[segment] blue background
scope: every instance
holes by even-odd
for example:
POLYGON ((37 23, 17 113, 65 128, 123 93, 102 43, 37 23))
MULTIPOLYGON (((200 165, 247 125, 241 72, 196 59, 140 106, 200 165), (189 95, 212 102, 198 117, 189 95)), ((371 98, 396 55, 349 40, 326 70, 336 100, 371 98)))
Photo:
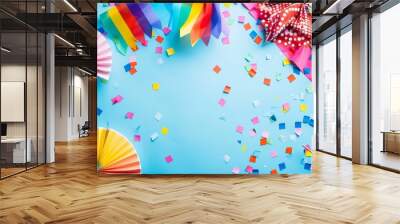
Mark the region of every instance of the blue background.
MULTIPOLYGON (((253 30, 262 35, 255 21, 241 4, 235 4, 227 9, 221 4, 221 11, 229 11, 234 21, 230 26, 230 44, 224 46, 221 41, 223 35, 218 39, 211 37, 208 47, 200 40, 193 48, 190 44, 190 35, 180 39, 176 30, 165 36, 161 30, 155 30, 156 34, 164 37, 162 56, 155 53, 155 48, 161 45, 153 38, 148 40, 148 46, 144 47, 139 44, 139 50, 135 52, 129 50, 126 56, 119 53, 112 41, 108 39, 113 51, 113 60, 111 76, 107 82, 98 78, 98 108, 103 111, 98 117, 98 126, 113 129, 126 136, 134 145, 139 155, 143 174, 231 174, 233 167, 240 167, 240 173, 246 173, 245 169, 248 164, 261 173, 268 173, 273 169, 277 169, 279 173, 310 173, 304 167, 304 162, 311 163, 311 158, 304 157, 303 144, 311 144, 313 128, 307 124, 302 123, 302 136, 294 137, 295 121, 303 121, 303 115, 313 116, 313 95, 305 91, 312 84, 303 74, 295 75, 297 79, 292 83, 288 83, 287 76, 293 73, 293 65, 283 65, 284 56, 274 43, 255 44, 249 34, 253 30), (248 53, 253 56, 252 63, 257 63, 257 75, 251 79, 244 67, 247 63, 244 58, 248 53), (130 62, 132 58, 136 58, 138 72, 133 76, 124 70, 124 66, 130 62), (268 131, 272 144, 265 146, 258 145, 263 131, 268 131), (247 32, 236 18, 243 14, 253 27, 247 32), (117 95, 125 97, 122 102, 112 106, 111 99, 117 95), (164 51, 169 47, 175 48, 175 55, 168 57, 164 51), (281 106, 287 102, 291 105, 288 113, 282 113, 281 106), (309 105, 306 113, 301 112, 299 108, 300 102, 309 105), (293 155, 287 155, 284 151, 287 146, 293 146, 293 155), (271 86, 264 85, 262 80, 266 77, 272 78, 271 86), (257 137, 250 137, 248 133, 251 128, 257 129, 257 137), (125 119, 125 114, 130 111, 136 115, 132 120, 125 119), (160 131, 163 126, 169 128, 169 135, 163 136, 160 131), (229 85, 232 89, 230 94, 223 94, 224 85, 229 85), (260 119, 260 123, 254 126, 250 120, 257 115, 260 119), (156 131, 160 137, 153 143, 149 138, 156 131), (243 134, 236 133, 237 124, 245 127, 243 134), (160 83, 160 89, 154 92, 151 85, 155 82, 160 83), (134 142, 133 137, 137 132, 142 138, 141 142, 134 142), (250 163, 248 159, 253 154, 257 156, 257 163, 250 163), (212 70, 215 65, 221 66, 221 71, 218 75, 212 70), (226 105, 222 108, 218 103, 220 98, 226 99, 226 105), (166 163, 164 158, 170 154, 175 161, 166 163), (154 117, 157 112, 162 113, 162 119, 158 122, 154 117), (243 152, 238 140, 247 145, 247 151, 243 152), (278 121, 271 123, 268 116, 274 114, 278 121), (254 100, 259 100, 261 104, 256 109, 253 105, 254 100), (279 131, 279 123, 285 123, 287 128, 279 131), (286 169, 279 170, 279 163, 286 163, 286 169), (270 157, 273 150, 277 151, 278 156, 274 158, 270 157), (224 161, 224 154, 231 156, 229 162, 224 161), (304 101, 298 99, 300 94, 304 94, 304 101), (276 78, 279 74, 283 75, 280 82, 276 78), (158 64, 161 57, 164 63, 158 64), (271 60, 266 60, 267 55, 271 60)), ((167 11, 161 3, 152 3, 153 9, 162 21, 163 26, 167 25, 169 17, 167 11)), ((109 7, 99 3, 99 15, 109 7)))

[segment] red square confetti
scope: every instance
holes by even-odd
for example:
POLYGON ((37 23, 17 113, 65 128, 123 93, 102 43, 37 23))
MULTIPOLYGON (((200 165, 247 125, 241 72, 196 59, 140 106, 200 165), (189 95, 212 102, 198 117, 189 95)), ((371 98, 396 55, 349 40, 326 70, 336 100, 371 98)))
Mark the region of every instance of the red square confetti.
POLYGON ((260 139, 260 145, 266 145, 267 143, 267 138, 263 137, 260 139))
POLYGON ((276 169, 272 169, 274 170, 271 170, 270 174, 278 174, 278 173, 276 169))
POLYGON ((296 79, 295 75, 292 74, 288 76, 288 81, 291 83, 296 80, 296 79))
POLYGON ((252 155, 251 155, 249 159, 249 162, 254 163, 256 163, 256 156, 252 155))
POLYGON ((129 70, 129 72, 132 76, 133 75, 138 71, 133 67, 129 70))
POLYGON ((257 36, 254 40, 255 43, 259 45, 262 41, 262 38, 259 36, 257 36))
POLYGON ((264 84, 268 86, 272 85, 271 84, 271 79, 267 78, 264 78, 264 84))
POLYGON ((255 71, 252 67, 248 72, 248 73, 250 77, 254 77, 256 74, 256 69, 255 71))
POLYGON ((246 30, 250 30, 251 29, 251 25, 248 23, 247 23, 243 25, 244 29, 246 30))
POLYGON ((293 150, 293 148, 291 147, 286 147, 285 153, 286 152, 288 154, 292 154, 293 150))
POLYGON ((223 93, 228 94, 230 93, 231 89, 231 87, 227 85, 224 87, 223 93))
POLYGON ((218 74, 221 70, 221 68, 217 65, 215 65, 213 69, 214 72, 218 74))
POLYGON ((161 44, 163 42, 164 38, 160 36, 157 36, 156 39, 157 42, 161 44))

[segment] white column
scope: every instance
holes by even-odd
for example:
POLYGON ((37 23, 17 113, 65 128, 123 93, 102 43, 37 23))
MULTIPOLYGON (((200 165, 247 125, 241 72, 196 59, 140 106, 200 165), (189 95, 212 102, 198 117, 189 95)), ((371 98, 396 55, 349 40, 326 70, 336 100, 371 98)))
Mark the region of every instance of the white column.
POLYGON ((353 75, 352 90, 353 97, 352 104, 352 159, 354 163, 361 164, 368 164, 368 38, 368 15, 363 15, 353 20, 352 27, 352 53, 353 51, 352 60, 353 65, 352 70, 353 75))
POLYGON ((46 47, 47 51, 46 54, 46 61, 47 65, 46 70, 46 88, 47 86, 46 93, 46 116, 47 114, 46 121, 46 163, 50 163, 55 162, 55 147, 54 143, 55 123, 55 51, 54 34, 47 34, 46 39, 46 47))

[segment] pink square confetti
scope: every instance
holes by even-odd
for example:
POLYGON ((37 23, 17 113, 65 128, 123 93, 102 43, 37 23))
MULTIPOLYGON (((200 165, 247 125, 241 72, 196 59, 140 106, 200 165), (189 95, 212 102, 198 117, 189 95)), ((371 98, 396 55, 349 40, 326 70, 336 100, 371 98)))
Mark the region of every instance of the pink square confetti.
POLYGON ((266 131, 265 130, 262 134, 262 137, 267 138, 269 137, 269 133, 266 131))
POLYGON ((284 112, 288 112, 290 107, 289 103, 284 103, 282 106, 282 111, 284 112))
POLYGON ((277 153, 275 150, 273 152, 272 150, 270 154, 272 155, 270 156, 274 158, 277 157, 277 153))
POLYGON ((302 133, 302 129, 300 128, 296 128, 295 130, 295 134, 299 137, 302 133))
POLYGON ((141 140, 141 135, 137 134, 134 136, 134 141, 136 142, 140 142, 141 140))
POLYGON ((168 163, 171 163, 173 161, 173 157, 170 155, 169 155, 165 157, 165 161, 168 163))
POLYGON ((245 16, 238 16, 238 22, 240 23, 244 23, 245 21, 245 16))
POLYGON ((159 46, 160 47, 156 47, 155 52, 159 54, 162 54, 163 50, 163 48, 159 46))
POLYGON ((222 108, 224 106, 226 102, 225 99, 221 98, 222 99, 219 99, 218 103, 222 108))
POLYGON ((240 172, 240 168, 239 167, 236 167, 232 168, 232 173, 235 174, 239 174, 240 172))
POLYGON ((259 117, 257 116, 253 118, 252 117, 251 122, 255 125, 259 123, 259 117))
POLYGON ((252 63, 251 66, 252 69, 257 70, 257 64, 256 63, 252 63))
POLYGON ((248 165, 245 170, 246 172, 251 173, 253 172, 253 167, 252 167, 248 165))
POLYGON ((230 15, 229 11, 223 11, 222 13, 224 17, 229 17, 230 15))
POLYGON ((236 128, 236 132, 237 132, 241 134, 243 133, 244 127, 240 125, 239 124, 236 128))
POLYGON ((111 99, 113 105, 117 103, 120 103, 123 99, 123 97, 119 95, 115 96, 115 97, 111 99))
POLYGON ((128 119, 133 119, 134 115, 135 114, 131 112, 127 112, 125 115, 125 118, 128 119))
POLYGON ((224 45, 228 45, 230 43, 229 38, 230 37, 224 37, 222 38, 222 42, 224 45))
POLYGON ((172 30, 168 27, 164 27, 163 29, 163 33, 166 35, 168 35, 170 32, 172 30))
POLYGON ((255 129, 253 129, 249 131, 249 136, 251 137, 255 137, 256 136, 256 132, 255 129))

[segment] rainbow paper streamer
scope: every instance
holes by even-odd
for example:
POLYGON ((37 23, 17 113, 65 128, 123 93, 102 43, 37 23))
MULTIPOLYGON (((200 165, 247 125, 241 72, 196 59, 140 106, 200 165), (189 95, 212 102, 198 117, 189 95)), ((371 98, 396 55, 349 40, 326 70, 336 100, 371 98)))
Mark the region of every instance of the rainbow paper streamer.
POLYGON ((155 28, 161 29, 161 23, 157 16, 153 12, 150 4, 144 3, 139 4, 133 3, 117 3, 108 10, 100 15, 100 21, 101 25, 115 44, 118 50, 121 54, 126 55, 128 47, 133 51, 137 51, 138 47, 136 42, 139 41, 144 46, 148 45, 144 35, 151 37, 152 29, 155 28))

